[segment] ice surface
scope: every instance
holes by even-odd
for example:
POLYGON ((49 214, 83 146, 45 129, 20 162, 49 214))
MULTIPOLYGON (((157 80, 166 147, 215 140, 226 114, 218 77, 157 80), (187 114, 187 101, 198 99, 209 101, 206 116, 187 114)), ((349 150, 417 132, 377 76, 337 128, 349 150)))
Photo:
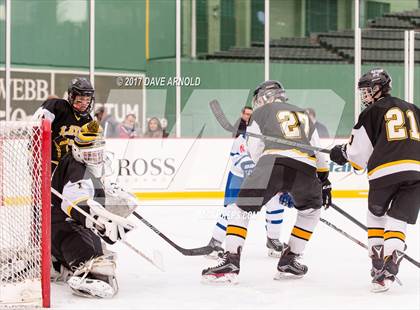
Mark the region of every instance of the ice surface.
MULTIPOLYGON (((308 274, 302 279, 278 281, 272 280, 276 270, 277 259, 267 257, 265 241, 264 213, 252 219, 242 257, 239 284, 235 286, 215 286, 201 284, 201 270, 217 262, 203 257, 187 257, 179 253, 144 225, 138 221, 138 229, 128 235, 128 240, 149 256, 153 256, 153 250, 159 250, 163 254, 166 271, 163 273, 121 244, 112 247, 118 254, 118 277, 120 290, 117 296, 109 300, 87 299, 72 295, 70 289, 64 284, 52 284, 52 307, 62 309, 276 309, 420 309, 420 269, 406 261, 402 261, 399 277, 403 284, 400 288, 397 284, 387 293, 375 294, 369 291, 370 277, 369 273, 370 265, 366 250, 336 232, 324 224, 319 223, 307 247, 303 260, 309 267, 308 274)), ((174 241, 184 247, 196 247, 205 245, 209 241, 221 201, 177 201, 151 202, 144 203, 138 212, 174 241)), ((323 217, 366 243, 366 233, 334 210, 321 211, 323 217)), ((366 199, 338 199, 334 202, 365 224, 366 199)), ((407 254, 416 259, 420 260, 420 224, 409 226, 407 234, 407 254)), ((287 241, 295 218, 295 210, 286 208, 281 240, 287 241)))

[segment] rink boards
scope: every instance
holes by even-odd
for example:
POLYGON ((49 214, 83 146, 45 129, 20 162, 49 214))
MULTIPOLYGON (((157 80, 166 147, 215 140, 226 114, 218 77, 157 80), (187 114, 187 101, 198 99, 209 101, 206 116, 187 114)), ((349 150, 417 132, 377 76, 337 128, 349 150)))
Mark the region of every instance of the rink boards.
MULTIPOLYGON (((229 155, 233 141, 233 139, 107 139, 107 150, 111 153, 112 163, 112 174, 123 186, 143 199, 153 200, 162 199, 215 199, 222 198, 230 166, 229 155)), ((351 165, 339 166, 329 161, 330 179, 333 185, 333 196, 339 198, 366 198, 368 189, 366 174, 355 174, 351 165)), ((338 140, 326 139, 321 142, 323 146, 329 148, 336 144, 346 143, 344 139, 338 140)))

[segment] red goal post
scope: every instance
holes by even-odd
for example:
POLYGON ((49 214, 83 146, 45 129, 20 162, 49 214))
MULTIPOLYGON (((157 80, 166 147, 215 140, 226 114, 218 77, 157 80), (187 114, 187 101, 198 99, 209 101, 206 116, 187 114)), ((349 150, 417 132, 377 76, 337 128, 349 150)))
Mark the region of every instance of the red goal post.
POLYGON ((24 121, 8 122, 0 121, 0 305, 15 306, 35 306, 50 307, 50 247, 51 181, 51 124, 47 119, 34 122, 24 121))

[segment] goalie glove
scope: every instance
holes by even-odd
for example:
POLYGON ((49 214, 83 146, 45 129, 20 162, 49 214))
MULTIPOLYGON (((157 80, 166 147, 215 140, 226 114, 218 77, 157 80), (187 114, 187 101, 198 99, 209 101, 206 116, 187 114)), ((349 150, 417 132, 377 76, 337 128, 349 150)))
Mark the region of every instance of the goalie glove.
POLYGON ((126 219, 120 216, 114 214, 106 210, 102 205, 92 199, 87 200, 87 204, 89 208, 90 214, 96 221, 95 224, 91 219, 86 216, 85 223, 85 227, 92 230, 96 234, 109 244, 113 244, 119 240, 125 240, 125 234, 135 228, 135 225, 126 219))
POLYGON ((105 179, 104 181, 105 201, 105 209, 110 212, 117 215, 125 218, 132 214, 138 206, 138 201, 136 197, 132 194, 126 191, 116 183, 105 179))

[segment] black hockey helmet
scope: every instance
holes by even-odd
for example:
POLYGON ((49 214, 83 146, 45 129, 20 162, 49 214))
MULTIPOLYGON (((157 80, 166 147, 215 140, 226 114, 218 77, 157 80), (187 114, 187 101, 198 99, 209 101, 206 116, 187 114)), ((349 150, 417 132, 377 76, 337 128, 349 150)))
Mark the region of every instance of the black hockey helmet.
POLYGON ((284 102, 288 100, 285 94, 285 89, 279 81, 273 80, 268 80, 258 85, 259 86, 254 90, 253 97, 253 101, 252 101, 254 109, 265 104, 270 103, 277 101, 281 101, 284 102))
POLYGON ((68 100, 71 106, 75 112, 81 116, 86 116, 92 112, 94 101, 94 93, 95 91, 92 85, 88 79, 83 77, 78 77, 73 79, 72 79, 68 87, 68 100), (74 103, 76 96, 90 97, 90 101, 88 106, 85 111, 80 111, 74 108, 74 103))
POLYGON ((375 97, 380 91, 382 95, 388 94, 392 87, 392 81, 391 77, 384 69, 380 68, 376 68, 370 70, 361 77, 358 82, 358 88, 360 91, 361 99, 362 103, 366 106, 380 99, 375 97))

